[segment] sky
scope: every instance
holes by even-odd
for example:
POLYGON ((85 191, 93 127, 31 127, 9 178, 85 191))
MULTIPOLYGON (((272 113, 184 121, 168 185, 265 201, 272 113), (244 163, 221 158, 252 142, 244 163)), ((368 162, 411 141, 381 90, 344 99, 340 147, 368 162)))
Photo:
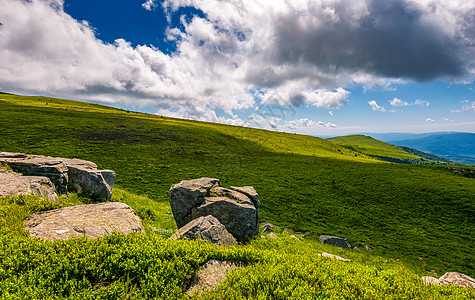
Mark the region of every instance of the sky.
POLYGON ((0 0, 0 91, 26 95, 41 95, 80 100, 167 116, 314 135, 327 136, 366 132, 410 132, 414 133, 448 131, 475 132, 475 0, 234 0, 230 1, 212 0, 127 0, 0 0))

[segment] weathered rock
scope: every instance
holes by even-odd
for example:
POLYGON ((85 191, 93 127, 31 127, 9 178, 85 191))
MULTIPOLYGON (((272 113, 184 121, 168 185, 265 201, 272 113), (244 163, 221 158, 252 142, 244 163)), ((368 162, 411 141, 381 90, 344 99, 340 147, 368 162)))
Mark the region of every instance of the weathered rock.
POLYGON ((430 284, 439 285, 441 284, 439 280, 440 279, 438 279, 434 277, 429 276, 425 276, 421 278, 423 280, 424 284, 428 285, 430 284))
POLYGON ((145 233, 140 219, 132 208, 123 203, 115 202, 106 203, 82 205, 35 213, 25 220, 25 229, 29 232, 30 236, 48 240, 66 239, 84 236, 90 239, 95 238, 114 233, 114 232, 127 234, 132 233, 145 233))
POLYGON ((251 199, 253 203, 256 207, 260 206, 260 203, 258 199, 258 194, 256 190, 251 186, 238 187, 232 186, 229 189, 237 191, 247 196, 251 199))
POLYGON ((365 250, 368 251, 373 251, 373 250, 370 246, 366 245, 364 245, 365 250))
POLYGON ((92 162, 78 159, 74 159, 53 157, 47 157, 39 155, 30 155, 19 153, 12 153, 4 152, 0 154, 0 162, 9 165, 12 169, 25 175, 38 176, 42 176, 50 178, 57 191, 64 194, 68 192, 68 186, 72 192, 77 192, 83 196, 97 200, 107 200, 111 198, 111 190, 113 186, 115 178, 115 172, 108 170, 97 170, 97 165, 92 162))
POLYGON ((288 237, 298 240, 296 241, 301 241, 300 238, 292 234, 293 235, 291 235, 288 237))
POLYGON ((102 175, 103 174, 99 171, 75 165, 73 166, 68 166, 69 187, 72 187, 74 191, 89 198, 97 200, 106 199, 110 199, 112 195, 111 188, 102 175))
POLYGON ((40 176, 49 178, 54 185, 57 191, 61 193, 66 193, 67 189, 68 179, 67 168, 63 162, 59 159, 50 157, 46 157, 38 155, 26 155, 18 153, 12 153, 12 154, 3 152, 0 156, 0 162, 8 165, 16 172, 21 173, 26 176, 40 176))
POLYGON ((453 285, 460 286, 466 288, 470 288, 475 289, 475 279, 468 276, 467 275, 456 272, 448 272, 439 278, 439 280, 440 284, 445 285, 453 285))
POLYGON ((262 228, 262 233, 271 232, 279 228, 279 227, 268 222, 263 222, 265 223, 260 224, 260 228, 262 228))
POLYGON ((169 192, 170 205, 178 228, 181 228, 192 220, 192 209, 198 206, 204 202, 204 196, 206 196, 214 185, 219 186, 220 184, 219 179, 209 178, 198 178, 200 179, 184 180, 179 183, 172 186, 169 192))
POLYGON ((258 234, 257 210, 252 204, 244 203, 239 203, 234 200, 224 197, 204 197, 204 202, 199 206, 192 209, 192 218, 194 219, 202 216, 211 215, 217 218, 236 239, 240 242, 246 242, 252 237, 258 234))
POLYGON ((343 258, 339 256, 331 254, 324 252, 322 254, 318 254, 318 256, 321 256, 334 259, 346 262, 350 262, 351 260, 343 258))
POLYGON ((233 262, 213 260, 209 260, 206 264, 202 266, 193 279, 190 288, 185 292, 189 295, 203 291, 207 291, 212 289, 220 283, 226 278, 227 272, 235 268, 240 268, 245 266, 241 263, 237 262, 233 262))
POLYGON ((187 240, 191 240, 202 239, 210 243, 215 245, 226 246, 236 245, 237 243, 234 237, 226 230, 225 226, 220 223, 218 219, 210 215, 195 219, 191 221, 187 224, 179 229, 174 233, 170 239, 178 239, 182 238, 187 240))
POLYGON ((58 201, 58 197, 55 192, 55 188, 50 179, 46 177, 32 176, 22 176, 21 174, 10 171, 0 169, 0 197, 11 196, 17 196, 23 194, 33 194, 37 196, 42 197, 54 202, 58 201))
POLYGON ((320 242, 322 243, 331 245, 344 248, 351 248, 351 246, 348 242, 348 241, 349 240, 344 238, 331 236, 321 235, 319 239, 320 242))
POLYGON ((274 233, 273 232, 269 233, 266 237, 267 238, 276 239, 279 237, 274 233))
POLYGON ((231 233, 239 242, 243 242, 247 241, 258 233, 258 209, 252 199, 257 199, 257 194, 252 187, 244 187, 245 191, 253 196, 251 198, 245 194, 238 191, 239 188, 229 189, 220 187, 219 179, 209 178, 201 178, 192 180, 185 180, 171 187, 169 194, 173 214, 179 229, 192 220, 204 216, 211 215, 218 219, 220 223, 224 225, 229 233, 231 233))
POLYGON ((210 189, 209 196, 216 197, 225 197, 230 199, 233 200, 238 203, 245 204, 254 205, 250 198, 243 194, 234 190, 229 189, 217 186, 214 186, 210 189))

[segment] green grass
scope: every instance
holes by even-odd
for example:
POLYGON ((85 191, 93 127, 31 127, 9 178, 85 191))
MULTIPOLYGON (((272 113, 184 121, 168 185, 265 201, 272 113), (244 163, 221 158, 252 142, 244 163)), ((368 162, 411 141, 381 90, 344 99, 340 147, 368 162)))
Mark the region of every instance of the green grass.
MULTIPOLYGON (((446 299, 475 299, 475 291, 458 287, 444 286, 424 286, 419 275, 406 267, 399 261, 333 247, 310 240, 301 241, 278 232, 279 239, 255 239, 248 244, 224 248, 207 244, 202 241, 169 241, 158 234, 114 235, 90 241, 84 238, 53 242, 27 238, 25 234, 1 229, 0 241, 0 299, 224 299, 446 299), (216 290, 188 296, 184 292, 193 276, 204 263, 211 259, 237 261, 244 263, 245 268, 232 271, 216 290), (350 258, 352 262, 342 262, 318 256, 324 251, 350 258)), ((32 196, 4 199, 0 207, 15 205, 24 207, 26 211, 49 209, 42 200, 32 196)), ((54 206, 73 205, 77 199, 73 194, 54 206)), ((121 192, 121 197, 134 197, 134 195, 121 192)))
POLYGON ((371 137, 363 135, 350 135, 346 136, 342 136, 329 139, 328 140, 336 144, 369 156, 385 161, 413 164, 448 164, 450 162, 442 158, 405 147, 401 147, 377 140, 371 137))
MULTIPOLYGON (((156 243, 170 247, 187 247, 198 256, 209 250, 198 250, 184 243, 163 241, 176 229, 168 202, 168 191, 171 185, 183 180, 207 176, 220 178, 223 186, 253 185, 259 193, 261 219, 298 231, 311 231, 309 244, 316 248, 321 247, 315 241, 322 234, 349 237, 351 242, 364 242, 376 249, 373 255, 381 260, 399 259, 404 266, 401 270, 391 270, 397 278, 389 282, 394 285, 401 274, 410 274, 414 278, 433 270, 439 274, 449 271, 458 271, 474 277, 475 184, 473 180, 435 166, 402 165, 383 162, 323 139, 307 136, 176 119, 124 111, 96 105, 66 100, 38 97, 28 97, 0 94, 0 151, 19 152, 86 159, 96 162, 99 167, 116 171, 117 177, 112 199, 131 205, 143 220, 149 237, 112 237, 133 248, 156 243)), ((290 256, 288 260, 277 255, 275 275, 285 274, 292 265, 310 264, 313 273, 318 272, 319 266, 312 262, 310 257, 290 256), (279 269, 278 264, 286 266, 279 269)), ((20 220, 33 211, 24 205, 8 203, 2 205, 3 223, 9 214, 18 216, 10 224, 17 224, 16 232, 21 232, 20 220)), ((425 299, 440 288, 423 289, 415 279, 386 295, 400 295, 404 289, 415 298, 425 299)), ((266 289, 248 277, 243 284, 231 280, 224 288, 230 295, 251 289, 266 289)), ((129 281, 131 294, 141 293, 144 288, 121 271, 117 284, 121 292, 129 281)), ((78 288, 76 293, 113 289, 115 283, 108 277, 107 284, 93 281, 88 282, 92 286, 78 288)), ((321 295, 331 295, 329 284, 336 280, 335 290, 346 287, 346 279, 329 279, 322 289, 314 292, 321 295)), ((251 251, 269 251, 278 246, 268 241, 256 241, 242 249, 259 248, 251 251)), ((183 274, 195 271, 204 258, 199 258, 190 269, 184 268, 177 289, 183 289, 183 274)), ((313 285, 311 276, 307 274, 293 287, 313 285)), ((84 242, 70 242, 80 253, 92 245, 84 242)), ((363 263, 350 279, 365 274, 363 263)), ((287 252, 300 251, 300 246, 282 246, 287 252)), ((252 266, 252 275, 261 272, 265 266, 252 266)), ((187 250, 178 250, 172 256, 178 260, 187 250)), ((284 281, 270 289, 274 292, 289 283, 284 281)), ((87 201, 73 198, 60 205, 87 201)), ((36 247, 39 242, 22 240, 19 245, 25 243, 36 247)), ((359 281, 348 290, 353 293, 358 286, 365 286, 359 281)), ((16 283, 21 284, 33 275, 29 273, 16 283)), ((384 294, 386 289, 364 288, 384 294)), ((342 256, 362 255, 346 251, 342 256)), ((271 261, 274 254, 262 254, 271 261)), ((109 240, 105 238, 104 247, 108 247, 109 240)), ((291 291, 282 291, 285 295, 292 295, 291 291)), ((368 295, 362 294, 361 298, 371 299, 368 295)), ((378 267, 371 263, 368 270, 378 267)), ((245 250, 215 250, 220 251, 249 251, 245 250)), ((46 247, 56 247, 45 242, 46 247)), ((326 274, 333 274, 331 267, 326 274)), ((345 268, 342 274, 351 272, 345 268)), ((52 288, 52 293, 60 293, 52 288)), ((307 246, 301 246, 304 252, 307 246)))

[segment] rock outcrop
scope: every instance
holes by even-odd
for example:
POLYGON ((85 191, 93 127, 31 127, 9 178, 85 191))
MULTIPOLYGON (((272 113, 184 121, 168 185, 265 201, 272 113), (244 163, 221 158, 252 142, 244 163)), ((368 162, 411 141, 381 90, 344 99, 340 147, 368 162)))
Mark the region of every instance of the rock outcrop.
POLYGON ((55 187, 49 178, 45 177, 35 176, 22 176, 22 175, 9 170, 0 169, 0 197, 13 196, 17 196, 23 194, 33 194, 37 196, 42 197, 54 202, 58 201, 58 197, 55 191, 55 187))
POLYGON ((192 240, 201 239, 206 241, 212 244, 222 246, 227 246, 236 245, 237 243, 234 237, 226 230, 225 226, 220 223, 218 219, 210 215, 206 216, 200 217, 191 221, 187 224, 179 229, 174 233, 170 239, 181 239, 192 240))
POLYGON ((347 248, 351 249, 351 245, 348 243, 348 239, 345 239, 345 238, 330 236, 322 235, 319 237, 319 241, 322 243, 331 245, 343 248, 347 248))
POLYGON ((25 228, 29 233, 30 237, 35 237, 47 240, 61 240, 84 236, 91 239, 114 233, 145 233, 140 219, 132 208, 123 203, 115 202, 108 202, 97 204, 81 205, 53 210, 33 213, 30 217, 25 220, 25 228))
POLYGON ((205 197, 214 185, 219 185, 219 179, 209 178, 199 178, 201 179, 188 180, 184 180, 179 183, 172 186, 169 192, 169 198, 173 214, 178 228, 180 228, 192 221, 191 210, 203 203, 205 197))
POLYGON ((248 241, 252 237, 258 234, 258 223, 259 219, 258 206, 259 205, 257 192, 251 187, 234 187, 230 189, 220 187, 220 183, 219 179, 211 178, 201 178, 192 180, 185 180, 172 186, 169 193, 170 202, 174 217, 179 229, 192 220, 201 217, 211 215, 218 219, 220 223, 224 225, 229 233, 240 242, 248 241))
POLYGON ((456 272, 447 272, 442 276, 438 279, 433 277, 427 276, 422 277, 422 281, 423 280, 425 284, 446 285, 451 285, 460 286, 466 288, 470 288, 475 289, 475 279, 468 276, 467 275, 456 272))
POLYGON ((115 173, 110 170, 97 170, 97 165, 92 162, 78 159, 74 159, 54 157, 48 157, 40 155, 31 155, 20 153, 14 153, 2 152, 0 155, 0 163, 6 164, 16 172, 29 176, 40 176, 49 178, 59 193, 63 194, 69 191, 78 193, 86 197, 96 200, 107 200, 111 198, 111 190, 113 186, 115 178, 115 173))

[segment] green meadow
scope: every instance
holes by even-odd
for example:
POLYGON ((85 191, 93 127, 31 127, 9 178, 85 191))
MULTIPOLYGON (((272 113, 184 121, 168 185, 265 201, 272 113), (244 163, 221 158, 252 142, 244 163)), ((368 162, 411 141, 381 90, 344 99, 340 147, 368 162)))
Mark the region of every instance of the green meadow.
POLYGON ((475 292, 455 287, 423 286, 420 276, 456 271, 475 277, 475 181, 452 172, 439 165, 417 165, 393 163, 377 159, 374 154, 397 158, 421 159, 415 155, 375 146, 369 152, 352 149, 331 141, 309 136, 177 119, 126 111, 93 104, 59 99, 0 94, 0 151, 17 152, 84 159, 96 162, 100 169, 113 169, 117 174, 112 200, 128 203, 141 217, 147 232, 145 236, 112 236, 92 241, 80 239, 52 243, 28 239, 21 223, 31 212, 91 202, 72 193, 55 205, 33 197, 19 197, 0 200, 0 299, 44 299, 59 298, 82 299, 115 299, 188 298, 182 292, 200 265, 213 258, 245 261, 249 267, 234 271, 218 289, 200 296, 206 299, 320 299, 475 299, 475 292), (168 190, 173 183, 200 177, 219 177, 223 186, 253 185, 259 194, 261 220, 298 232, 311 232, 302 242, 282 234, 279 240, 257 239, 248 244, 225 249, 200 242, 171 241, 167 239, 176 229, 168 201, 168 190), (373 248, 374 252, 357 252, 319 244, 318 237, 323 234, 347 237, 353 243, 364 242, 373 248), (322 250, 352 259, 350 264, 317 256, 322 250))

